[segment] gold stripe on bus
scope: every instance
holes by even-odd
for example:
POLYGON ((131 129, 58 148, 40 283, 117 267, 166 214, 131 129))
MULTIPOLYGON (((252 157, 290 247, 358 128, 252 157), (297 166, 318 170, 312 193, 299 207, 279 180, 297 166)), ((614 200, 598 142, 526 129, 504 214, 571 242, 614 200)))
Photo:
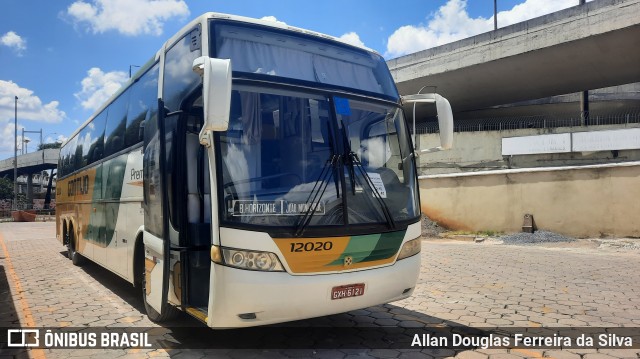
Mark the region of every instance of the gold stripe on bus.
POLYGON ((347 247, 350 240, 349 236, 342 237, 310 238, 279 238, 274 240, 284 257, 289 267, 293 273, 306 273, 330 271, 341 270, 339 269, 325 267, 340 257, 347 247))
POLYGON ((60 215, 72 221, 74 228, 77 250, 81 253, 85 253, 85 249, 87 242, 86 237, 90 219, 95 207, 93 200, 95 190, 102 191, 101 185, 98 189, 95 185, 97 172, 100 167, 96 166, 79 172, 67 178, 58 181, 57 186, 61 190, 58 199, 58 203, 66 210, 60 211, 60 215))
POLYGON ((155 267, 156 266, 156 262, 155 261, 148 258, 145 258, 145 292, 147 296, 149 296, 151 292, 151 273, 155 267))
POLYGON ((142 187, 144 182, 142 181, 132 181, 134 182, 129 182, 126 184, 140 187, 142 187))
POLYGON ((312 273, 341 271, 368 268, 392 263, 395 259, 395 254, 383 259, 359 262, 345 258, 344 260, 336 262, 342 256, 353 237, 346 236, 342 237, 308 238, 281 238, 273 239, 283 255, 286 262, 293 273, 312 273))

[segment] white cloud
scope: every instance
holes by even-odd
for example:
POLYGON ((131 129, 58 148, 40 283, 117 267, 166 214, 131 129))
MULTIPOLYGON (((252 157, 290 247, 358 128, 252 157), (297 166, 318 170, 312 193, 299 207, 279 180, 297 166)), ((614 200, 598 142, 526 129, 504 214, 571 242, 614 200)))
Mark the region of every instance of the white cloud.
POLYGON ((4 45, 14 50, 18 56, 22 56, 23 52, 27 49, 26 42, 21 36, 12 31, 9 31, 0 38, 0 44, 4 45))
POLYGON ((364 43, 361 40, 358 34, 354 32, 348 32, 339 37, 339 39, 345 42, 353 45, 358 46, 366 47, 364 43))
POLYGON ((18 96, 18 121, 27 120, 51 123, 58 123, 66 118, 66 113, 58 108, 60 102, 54 101, 44 104, 39 97, 34 95, 33 91, 22 87, 11 81, 6 81, 0 80, 0 118, 4 119, 6 118, 13 119, 15 114, 15 96, 18 96))
POLYGON ((269 21, 279 23, 285 25, 286 25, 286 23, 277 19, 275 16, 265 16, 260 19, 262 20, 269 21))
MULTIPOLYGON (((0 153, 6 154, 0 158, 4 158, 10 153, 12 157, 14 153, 15 140, 14 137, 14 121, 10 120, 5 120, 0 126, 0 153)), ((20 132, 21 126, 18 126, 18 132, 20 132)), ((20 143, 18 143, 18 148, 20 151, 20 143)))
MULTIPOLYGON (((17 134, 19 142, 15 143, 14 130, 14 119, 8 119, 4 121, 0 121, 0 158, 6 158, 10 156, 13 157, 14 153, 14 146, 17 146, 19 156, 24 144, 22 141, 21 130, 25 127, 18 123, 18 130, 17 134)), ((26 135, 25 135, 24 139, 31 143, 31 147, 27 144, 27 149, 31 152, 36 149, 39 143, 37 139, 34 143, 34 139, 26 135)))
POLYGON ((73 95, 80 101, 83 108, 91 110, 96 110, 128 80, 128 74, 122 71, 103 72, 100 68, 95 67, 87 71, 87 75, 81 82, 82 90, 73 95))
POLYGON ((68 139, 68 137, 64 135, 60 134, 57 134, 57 136, 53 136, 49 135, 45 138, 43 139, 44 143, 52 143, 57 142, 62 143, 68 139))
POLYGON ((187 4, 182 0, 88 0, 88 2, 77 0, 67 8, 67 13, 75 24, 86 24, 93 33, 103 33, 107 31, 114 30, 129 36, 134 36, 142 34, 160 35, 163 31, 164 22, 174 17, 184 18, 190 14, 187 4))
MULTIPOLYGON (((429 18, 426 25, 406 25, 397 29, 388 39, 385 57, 390 58, 397 57, 455 41, 493 30, 493 15, 489 18, 479 17, 471 18, 466 10, 467 0, 449 0, 446 4, 439 8, 436 13, 429 18)), ((566 8, 577 5, 577 0, 527 0, 506 11, 498 12, 498 26, 503 27, 557 11, 566 8)))

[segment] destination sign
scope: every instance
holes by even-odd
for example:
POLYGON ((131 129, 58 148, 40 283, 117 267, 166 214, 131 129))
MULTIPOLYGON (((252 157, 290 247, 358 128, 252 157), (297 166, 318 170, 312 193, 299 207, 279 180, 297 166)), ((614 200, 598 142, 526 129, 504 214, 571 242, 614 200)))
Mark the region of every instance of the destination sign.
POLYGON ((232 203, 232 208, 231 212, 233 216, 257 216, 280 215, 303 215, 309 211, 314 212, 314 214, 325 214, 325 204, 321 202, 309 203, 304 202, 304 203, 288 201, 284 200, 276 201, 236 200, 233 200, 232 203))

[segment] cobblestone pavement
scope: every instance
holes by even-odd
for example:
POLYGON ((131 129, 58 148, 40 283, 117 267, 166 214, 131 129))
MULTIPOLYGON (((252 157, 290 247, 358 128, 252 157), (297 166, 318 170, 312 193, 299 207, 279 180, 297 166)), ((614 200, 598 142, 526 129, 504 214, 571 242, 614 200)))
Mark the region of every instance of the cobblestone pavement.
MULTIPOLYGON (((297 322, 297 326, 324 324, 335 326, 382 326, 415 327, 427 325, 464 325, 472 327, 502 326, 507 327, 640 327, 640 251, 591 248, 573 245, 568 247, 511 246, 483 243, 425 240, 423 244, 421 276, 414 295, 407 300, 333 316, 297 322)), ((53 223, 1 223, 0 231, 0 326, 71 327, 157 327, 145 317, 136 290, 125 281, 94 264, 75 268, 64 254, 64 249, 55 238, 53 223)), ((277 358, 284 357, 305 358, 442 358, 446 357, 499 359, 530 357, 601 359, 616 358, 640 358, 640 349, 608 350, 569 349, 563 350, 488 349, 484 350, 413 349, 283 350, 202 350, 168 349, 145 350, 42 349, 26 352, 16 350, 0 352, 0 357, 69 358, 163 357, 186 358, 216 357, 225 358, 277 358)), ((181 320, 191 326, 201 325, 185 315, 181 320)), ((189 336, 188 327, 182 335, 189 336)))

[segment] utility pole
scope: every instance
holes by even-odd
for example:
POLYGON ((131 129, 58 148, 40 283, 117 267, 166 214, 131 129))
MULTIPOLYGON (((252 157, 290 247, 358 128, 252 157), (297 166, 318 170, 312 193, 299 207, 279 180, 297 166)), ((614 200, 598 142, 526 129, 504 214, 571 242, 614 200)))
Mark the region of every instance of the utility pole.
MULTIPOLYGON (((497 30, 497 0, 494 0, 494 30, 497 30)), ((581 0, 579 1, 583 1, 585 0, 581 0)))
POLYGON ((18 191, 17 172, 17 153, 18 147, 17 142, 18 144, 17 131, 17 103, 19 97, 15 96, 15 104, 14 109, 15 107, 14 136, 15 141, 14 152, 14 193, 13 210, 17 210, 17 195, 18 191))

